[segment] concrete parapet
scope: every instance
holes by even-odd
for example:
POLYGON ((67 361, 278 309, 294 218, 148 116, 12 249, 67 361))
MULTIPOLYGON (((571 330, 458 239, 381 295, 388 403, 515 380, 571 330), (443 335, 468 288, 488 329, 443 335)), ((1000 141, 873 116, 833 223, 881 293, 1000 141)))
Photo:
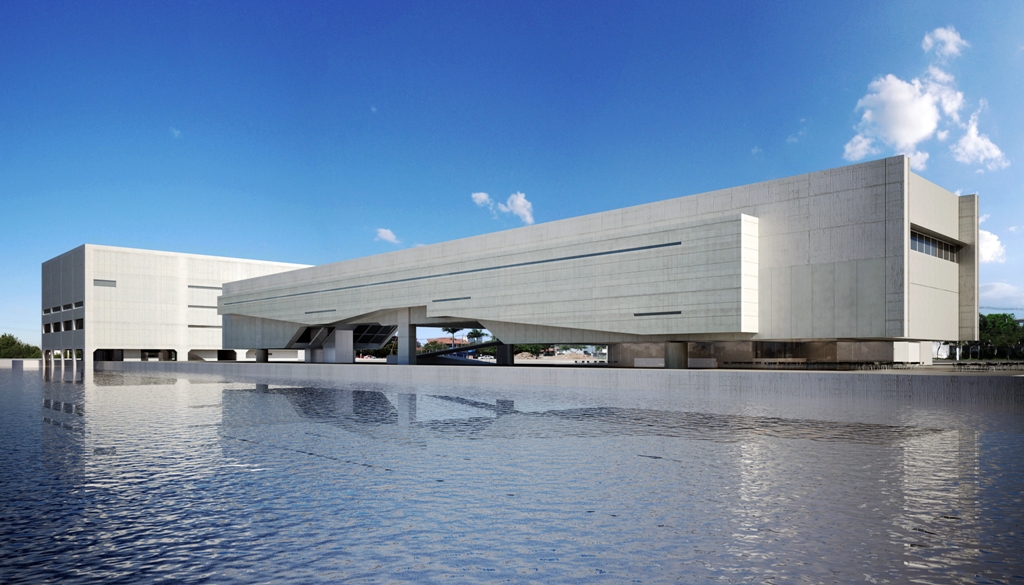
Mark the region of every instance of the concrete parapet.
POLYGON ((399 368, 365 364, 344 365, 277 363, 141 362, 97 362, 96 371, 144 373, 162 372, 174 375, 208 375, 243 380, 295 382, 299 381, 349 383, 353 382, 404 385, 464 385, 478 387, 545 387, 611 389, 626 391, 637 389, 691 392, 695 391, 773 393, 815 396, 853 396, 928 402, 977 402, 1024 405, 1024 377, 1007 373, 912 373, 888 371, 859 372, 804 371, 632 369, 558 367, 554 368, 426 366, 399 368))

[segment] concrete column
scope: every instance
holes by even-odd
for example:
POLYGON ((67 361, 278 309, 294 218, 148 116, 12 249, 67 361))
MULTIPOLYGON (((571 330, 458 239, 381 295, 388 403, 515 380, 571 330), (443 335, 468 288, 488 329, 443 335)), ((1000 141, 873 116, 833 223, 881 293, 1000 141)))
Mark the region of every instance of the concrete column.
POLYGON ((255 349, 256 355, 256 362, 261 363, 269 363, 269 349, 255 349))
POLYGON ((496 364, 508 366, 514 365, 514 344, 502 344, 496 347, 496 364))
POLYGON ((688 368, 688 342, 665 342, 665 369, 684 369, 688 368))
POLYGON ((354 363, 354 355, 353 330, 348 330, 336 329, 332 335, 333 339, 333 363, 350 364, 354 363))
POLYGON ((398 353, 398 364, 403 365, 416 365, 416 326, 410 323, 409 309, 400 310, 400 314, 397 333, 398 353))

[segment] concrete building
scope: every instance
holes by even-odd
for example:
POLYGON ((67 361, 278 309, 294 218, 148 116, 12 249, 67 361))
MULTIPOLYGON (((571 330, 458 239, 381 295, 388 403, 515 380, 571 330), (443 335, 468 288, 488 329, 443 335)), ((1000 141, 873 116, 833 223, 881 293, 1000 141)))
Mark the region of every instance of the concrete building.
MULTIPOLYGON (((223 346, 260 349, 306 349, 309 361, 351 363, 354 350, 384 342, 396 331, 399 338, 398 363, 414 364, 416 326, 485 327, 504 343, 609 344, 609 363, 620 366, 708 367, 792 360, 810 362, 930 362, 932 340, 976 340, 978 307, 978 197, 960 197, 910 172, 907 157, 897 157, 362 258, 224 283, 217 305, 223 320, 223 346)), ((499 363, 509 363, 508 352, 499 351, 499 363)))
POLYGON ((42 346, 46 367, 62 369, 61 375, 75 380, 85 368, 91 369, 91 360, 161 360, 216 359, 218 350, 222 350, 222 319, 216 311, 217 299, 225 282, 266 275, 300 268, 306 265, 270 262, 91 245, 84 245, 42 263, 42 346))

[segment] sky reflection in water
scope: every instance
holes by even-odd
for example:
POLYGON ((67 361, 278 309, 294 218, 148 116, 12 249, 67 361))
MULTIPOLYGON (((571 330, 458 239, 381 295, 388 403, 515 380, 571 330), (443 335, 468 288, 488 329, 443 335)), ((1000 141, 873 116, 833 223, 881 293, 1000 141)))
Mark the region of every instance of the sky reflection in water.
POLYGON ((871 582, 1012 582, 1024 579, 1021 563, 1024 413, 1019 405, 894 403, 878 400, 733 393, 663 393, 634 390, 350 386, 334 388, 99 374, 88 384, 46 383, 30 371, 19 377, 0 369, 0 435, 3 441, 0 528, 0 580, 5 583, 180 580, 201 581, 526 582, 871 582))

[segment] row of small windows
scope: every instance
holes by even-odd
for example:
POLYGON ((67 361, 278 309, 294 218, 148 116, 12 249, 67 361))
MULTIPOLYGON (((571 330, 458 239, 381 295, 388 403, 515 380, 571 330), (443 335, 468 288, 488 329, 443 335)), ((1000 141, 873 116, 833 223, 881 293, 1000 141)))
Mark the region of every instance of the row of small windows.
POLYGON ((43 315, 48 314, 61 312, 84 307, 84 301, 80 301, 72 304, 67 304, 60 306, 56 306, 51 308, 47 308, 43 309, 43 315))
POLYGON ((43 324, 43 333, 54 333, 63 331, 84 330, 84 319, 82 318, 77 319, 60 322, 48 323, 43 324))
POLYGON ((916 232, 911 231, 911 250, 916 251, 956 263, 958 262, 959 246, 955 244, 950 243, 916 232))

